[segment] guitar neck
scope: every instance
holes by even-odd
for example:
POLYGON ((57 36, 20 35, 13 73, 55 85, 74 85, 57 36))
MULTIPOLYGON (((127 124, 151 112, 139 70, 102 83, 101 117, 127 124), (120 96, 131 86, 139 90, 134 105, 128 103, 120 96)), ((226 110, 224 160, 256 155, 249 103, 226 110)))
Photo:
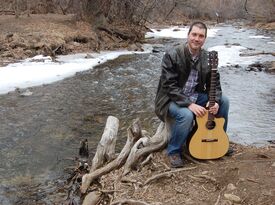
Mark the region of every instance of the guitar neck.
MULTIPOLYGON (((211 76, 209 96, 209 107, 211 107, 215 105, 216 95, 216 83, 217 75, 218 59, 218 55, 217 51, 212 51, 210 52, 209 53, 209 65, 211 69, 211 76)), ((209 113, 208 117, 208 121, 212 121, 214 119, 214 115, 210 113, 209 113)))
POLYGON ((214 106, 216 97, 216 80, 217 72, 217 68, 212 68, 211 71, 211 81, 209 95, 209 107, 210 107, 214 106))

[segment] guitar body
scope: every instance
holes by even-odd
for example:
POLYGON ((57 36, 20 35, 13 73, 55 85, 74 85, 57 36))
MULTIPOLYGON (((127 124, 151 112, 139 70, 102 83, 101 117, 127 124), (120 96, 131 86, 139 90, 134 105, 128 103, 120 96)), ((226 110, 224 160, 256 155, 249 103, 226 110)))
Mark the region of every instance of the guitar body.
POLYGON ((219 158, 223 156, 227 153, 229 146, 229 141, 228 137, 223 128, 225 122, 224 118, 214 118, 212 122, 211 120, 209 123, 209 117, 208 119, 209 112, 207 112, 204 116, 199 118, 197 116, 196 120, 197 124, 197 128, 195 132, 191 138, 190 137, 189 146, 189 151, 191 155, 195 158, 200 159, 215 159, 219 158))

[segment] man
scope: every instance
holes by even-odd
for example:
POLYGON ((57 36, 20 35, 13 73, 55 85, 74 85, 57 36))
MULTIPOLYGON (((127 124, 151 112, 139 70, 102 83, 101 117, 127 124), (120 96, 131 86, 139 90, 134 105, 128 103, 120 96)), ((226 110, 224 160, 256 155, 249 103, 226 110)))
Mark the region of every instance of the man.
MULTIPOLYGON (((186 141, 193 127, 193 122, 195 117, 201 117, 206 114, 206 108, 208 101, 208 94, 210 86, 210 73, 211 71, 208 65, 208 52, 202 48, 205 42, 207 35, 207 28, 205 24, 201 22, 194 22, 190 27, 187 38, 187 43, 176 47, 165 53, 161 63, 162 70, 155 101, 155 110, 158 117, 164 122, 167 118, 172 118, 171 131, 171 137, 168 143, 167 151, 171 166, 176 168, 183 166, 182 155, 182 148, 186 141)), ((222 93, 219 74, 217 72, 216 92, 215 105, 208 110, 215 115, 225 118, 224 130, 226 131, 228 119, 229 101, 222 93)))

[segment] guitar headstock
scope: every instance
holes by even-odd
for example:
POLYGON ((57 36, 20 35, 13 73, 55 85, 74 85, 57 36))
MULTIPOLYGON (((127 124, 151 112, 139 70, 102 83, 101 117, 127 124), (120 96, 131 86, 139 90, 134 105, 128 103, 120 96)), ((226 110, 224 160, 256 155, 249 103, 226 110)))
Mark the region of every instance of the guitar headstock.
POLYGON ((209 64, 211 67, 212 68, 217 68, 218 66, 218 52, 216 51, 210 51, 209 54, 209 64))

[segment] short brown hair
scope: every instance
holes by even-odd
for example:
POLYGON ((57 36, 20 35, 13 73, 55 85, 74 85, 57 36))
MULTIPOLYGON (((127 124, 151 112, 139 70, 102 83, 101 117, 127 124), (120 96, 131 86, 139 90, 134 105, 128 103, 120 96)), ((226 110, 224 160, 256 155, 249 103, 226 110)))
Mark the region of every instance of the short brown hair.
POLYGON ((193 22, 190 26, 188 33, 189 34, 194 26, 199 27, 201 29, 205 29, 205 37, 207 37, 207 27, 205 23, 204 25, 204 23, 200 21, 195 21, 197 22, 193 22))

